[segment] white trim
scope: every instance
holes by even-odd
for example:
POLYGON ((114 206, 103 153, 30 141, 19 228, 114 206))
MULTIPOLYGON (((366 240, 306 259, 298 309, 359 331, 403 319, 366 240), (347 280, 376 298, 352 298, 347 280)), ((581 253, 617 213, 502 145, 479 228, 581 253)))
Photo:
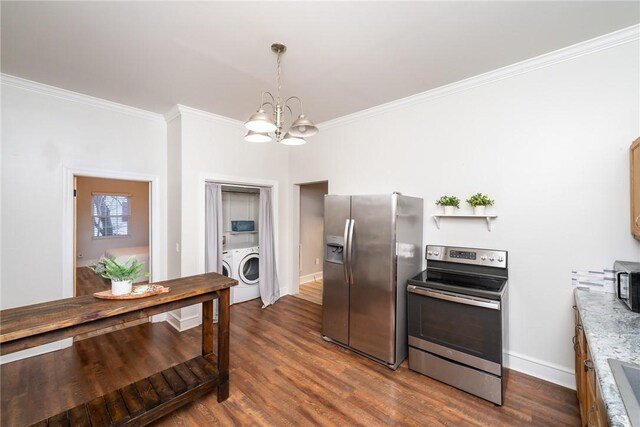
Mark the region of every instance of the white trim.
POLYGON ((229 124, 238 127, 244 127, 244 122, 224 116, 219 115, 179 104, 177 104, 168 111, 164 116, 167 123, 182 115, 188 115, 220 123, 229 124))
POLYGON ((322 270, 318 272, 302 276, 299 277, 299 284, 302 284, 316 281, 318 279, 322 279, 323 275, 323 274, 322 270))
POLYGON ((323 130, 371 117, 410 106, 416 104, 425 102, 516 76, 596 52, 630 42, 640 40, 640 24, 608 34, 532 58, 469 78, 404 98, 367 109, 318 124, 319 129, 323 130))
POLYGON ((504 354, 505 358, 505 366, 510 369, 524 373, 562 386, 575 390, 576 388, 574 371, 565 367, 551 363, 515 352, 510 351, 504 354))
POLYGON ((74 202, 73 198, 74 176, 150 182, 150 211, 149 234, 150 238, 149 245, 151 250, 150 259, 150 269, 153 281, 160 281, 165 279, 161 266, 161 240, 160 177, 156 175, 143 174, 126 172, 71 168, 63 167, 63 202, 62 217, 63 225, 62 266, 62 298, 73 297, 74 290, 73 281, 73 240, 74 202))
POLYGON ((39 355, 63 349, 71 346, 73 342, 72 338, 67 338, 62 340, 46 344, 32 348, 16 352, 2 356, 0 356, 0 364, 4 364, 23 359, 39 355))
MULTIPOLYGON (((201 316, 199 313, 192 315, 181 317, 183 316, 177 316, 174 310, 166 313, 167 314, 166 319, 169 324, 173 327, 180 332, 199 326, 201 323, 201 316)), ((176 310, 177 311, 181 310, 176 310)))
POLYGON ((1 83, 9 86, 42 94, 73 102, 77 102, 82 104, 104 109, 137 117, 165 123, 165 119, 163 115, 145 110, 114 102, 84 94, 32 81, 18 77, 2 73, 0 76, 1 83))

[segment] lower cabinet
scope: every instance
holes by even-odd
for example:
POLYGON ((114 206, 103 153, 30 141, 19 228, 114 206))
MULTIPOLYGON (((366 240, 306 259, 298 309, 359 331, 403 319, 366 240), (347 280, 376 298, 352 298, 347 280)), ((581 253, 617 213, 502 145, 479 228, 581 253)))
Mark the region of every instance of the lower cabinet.
POLYGON ((575 317, 575 334, 573 339, 575 354, 575 367, 576 387, 581 419, 581 425, 590 427, 597 426, 608 426, 606 410, 600 391, 597 375, 592 361, 591 354, 584 332, 578 309, 574 305, 575 317))

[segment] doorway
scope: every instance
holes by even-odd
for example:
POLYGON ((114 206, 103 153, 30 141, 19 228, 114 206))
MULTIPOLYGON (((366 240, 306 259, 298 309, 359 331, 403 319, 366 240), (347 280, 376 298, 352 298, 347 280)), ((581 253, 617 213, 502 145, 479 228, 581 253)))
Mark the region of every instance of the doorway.
POLYGON ((90 267, 95 265, 104 257, 114 258, 124 264, 132 257, 144 265, 141 277, 134 282, 139 283, 150 281, 146 274, 151 272, 150 240, 151 226, 150 182, 74 175, 74 255, 74 296, 91 295, 96 292, 105 291, 111 288, 110 282, 94 272, 90 267))
POLYGON ((324 197, 328 192, 328 182, 320 182, 303 184, 299 185, 300 192, 299 221, 299 267, 298 272, 299 292, 295 296, 322 306, 323 280, 323 263, 324 217, 324 197))

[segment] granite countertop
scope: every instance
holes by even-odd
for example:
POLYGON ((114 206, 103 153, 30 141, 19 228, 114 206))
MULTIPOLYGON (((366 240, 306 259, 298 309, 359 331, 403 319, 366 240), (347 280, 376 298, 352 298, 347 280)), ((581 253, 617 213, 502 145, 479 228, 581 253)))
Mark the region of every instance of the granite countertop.
POLYGON ((576 303, 580 313, 584 330, 598 378, 609 421, 611 427, 630 427, 631 424, 607 359, 610 358, 640 365, 640 314, 632 312, 614 294, 575 289, 574 294, 576 303))

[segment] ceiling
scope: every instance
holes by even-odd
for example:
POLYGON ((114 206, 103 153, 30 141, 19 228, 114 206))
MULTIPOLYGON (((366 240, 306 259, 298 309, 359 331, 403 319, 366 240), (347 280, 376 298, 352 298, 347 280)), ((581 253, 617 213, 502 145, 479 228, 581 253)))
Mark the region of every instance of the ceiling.
POLYGON ((504 2, 326 2, 14 2, 1 1, 1 69, 4 73, 163 114, 177 103, 244 121, 258 107, 260 92, 275 89, 275 55, 269 48, 276 41, 289 46, 282 58, 282 95, 302 97, 307 115, 318 123, 428 90, 640 23, 640 1, 504 2))

